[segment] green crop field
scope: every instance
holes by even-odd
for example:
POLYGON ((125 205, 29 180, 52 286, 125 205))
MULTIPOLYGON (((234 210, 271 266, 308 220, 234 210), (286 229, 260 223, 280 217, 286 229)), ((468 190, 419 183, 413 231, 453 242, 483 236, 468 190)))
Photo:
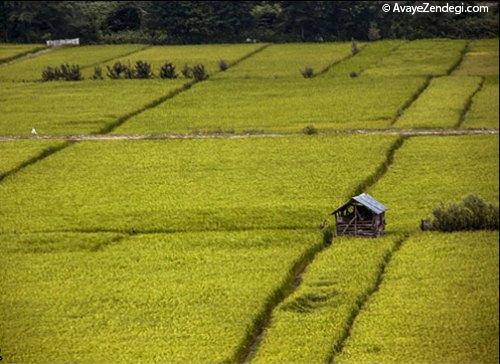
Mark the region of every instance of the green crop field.
POLYGON ((4 62, 17 57, 24 54, 34 51, 38 49, 43 49, 44 46, 40 44, 16 44, 0 43, 0 64, 4 62))
POLYGON ((434 78, 429 86, 395 124, 398 127, 414 127, 423 128, 452 127, 456 126, 460 123, 463 112, 470 96, 479 88, 481 81, 480 77, 471 77, 449 76, 434 78))
POLYGON ((446 74, 460 59, 460 55, 467 43, 462 40, 434 40, 419 40, 407 42, 372 67, 366 70, 366 74, 384 76, 432 75, 433 76, 446 74))
POLYGON ((9 141, 5 142, 0 142, 0 176, 5 173, 16 168, 23 162, 32 158, 41 153, 45 150, 59 146, 61 143, 50 141, 9 141))
POLYGON ((484 127, 499 128, 499 86, 498 77, 487 77, 481 89, 474 97, 469 112, 466 114, 463 126, 467 128, 477 128, 484 127))
POLYGON ((372 173, 381 162, 394 137, 357 136, 353 137, 313 137, 309 139, 300 137, 233 140, 113 141, 107 143, 93 142, 79 143, 54 156, 31 167, 0 184, 0 215, 2 219, 0 231, 7 232, 22 230, 41 231, 81 229, 102 230, 183 231, 251 229, 262 228, 314 228, 333 205, 342 202, 358 183, 372 173), (369 149, 371 154, 360 160, 354 159, 353 154, 366 154, 369 149))
POLYGON ((102 63, 112 59, 115 59, 130 53, 139 51, 145 47, 144 45, 116 45, 112 46, 100 45, 93 45, 89 46, 68 46, 51 49, 47 52, 37 57, 23 59, 18 62, 0 67, 0 81, 8 80, 17 81, 29 80, 27 81, 41 80, 42 70, 48 66, 58 66, 63 63, 77 64, 83 67, 91 67, 102 63))
POLYGON ((498 233, 479 233, 431 234, 417 235, 406 242, 391 263, 379 291, 374 295, 358 318, 342 353, 335 362, 413 362, 417 357, 419 362, 462 362, 491 363, 498 362, 498 311, 498 262, 499 256, 498 233))
POLYGON ((158 107, 136 116, 115 131, 118 133, 163 133, 171 131, 182 132, 190 132, 200 130, 272 130, 299 131, 307 125, 313 125, 321 129, 378 128, 387 127, 408 98, 424 83, 424 79, 417 77, 399 78, 395 80, 364 77, 357 79, 340 79, 333 82, 328 78, 313 79, 266 79, 210 80, 194 87, 189 91, 158 107))
POLYGON ((316 73, 321 71, 333 63, 347 57, 351 54, 351 43, 327 43, 313 44, 290 44, 272 45, 267 48, 239 66, 218 75, 221 78, 268 78, 272 79, 285 77, 302 78, 300 71, 307 66, 312 68, 316 73))
POLYGON ((134 80, 130 82, 123 80, 113 81, 109 80, 99 81, 88 80, 77 82, 58 81, 43 83, 18 83, 10 82, 4 83, 0 89, 0 106, 2 113, 0 120, 0 135, 28 135, 33 127, 41 134, 75 134, 94 133, 122 116, 145 106, 153 100, 165 95, 182 86, 183 80, 134 80))
POLYGON ((251 323, 272 292, 287 275, 289 266, 310 246, 318 241, 318 233, 308 231, 251 231, 226 233, 212 232, 140 236, 119 241, 114 234, 46 234, 40 235, 0 236, 1 256, 0 339, 3 355, 16 362, 36 361, 42 356, 55 361, 73 361, 94 362, 125 361, 202 362, 219 362, 232 358, 251 323))
MULTIPOLYGON (((0 361, 8 363, 57 362, 279 363, 396 362, 498 362, 498 231, 441 233, 420 231, 421 220, 432 217, 432 209, 474 193, 498 207, 499 199, 499 110, 498 39, 442 39, 362 41, 353 55, 351 42, 214 44, 210 45, 91 45, 55 48, 11 58, 37 49, 37 45, 0 44, 0 336, 0 361), (387 207, 384 237, 372 238, 328 236, 335 220, 330 213, 354 195, 367 192, 387 207), (95 65, 103 68, 117 61, 133 65, 138 59, 152 63, 154 79, 90 80, 95 65), (203 64, 209 74, 208 80, 158 79, 158 69, 166 60, 175 64, 178 73, 184 65, 203 64), (40 82, 43 67, 79 63, 85 80, 40 82), (305 66, 315 70, 311 79, 300 75, 305 66), (225 71, 218 70, 221 59, 231 66, 225 71)), ((370 35, 376 35, 376 24, 370 25, 370 35)))
POLYGON ((347 321, 363 297, 375 283, 380 263, 394 244, 393 238, 383 238, 368 242, 364 239, 337 239, 333 246, 317 257, 311 269, 306 272, 303 284, 277 308, 270 327, 255 358, 256 363, 268 362, 275 363, 295 362, 308 363, 324 363, 329 359, 335 345, 345 333, 347 321))
POLYGON ((499 68, 499 43, 498 39, 485 39, 483 40, 476 40, 471 42, 469 49, 461 65, 457 69, 456 74, 462 75, 479 76, 498 76, 499 68))
POLYGON ((394 162, 389 171, 369 193, 384 202, 388 208, 387 217, 389 221, 387 228, 391 231, 416 231, 419 227, 420 219, 430 217, 433 208, 437 207, 441 202, 459 201, 468 194, 475 193, 492 202, 498 201, 499 156, 498 151, 499 136, 465 136, 461 137, 421 137, 407 140, 396 154, 394 162))

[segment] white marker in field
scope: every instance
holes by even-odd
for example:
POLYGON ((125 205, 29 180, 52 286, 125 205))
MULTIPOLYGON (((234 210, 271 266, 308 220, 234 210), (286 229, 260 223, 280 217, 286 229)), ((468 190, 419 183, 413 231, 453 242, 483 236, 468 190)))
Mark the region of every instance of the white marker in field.
POLYGON ((37 136, 38 135, 35 129, 36 128, 32 128, 31 133, 32 136, 37 136))

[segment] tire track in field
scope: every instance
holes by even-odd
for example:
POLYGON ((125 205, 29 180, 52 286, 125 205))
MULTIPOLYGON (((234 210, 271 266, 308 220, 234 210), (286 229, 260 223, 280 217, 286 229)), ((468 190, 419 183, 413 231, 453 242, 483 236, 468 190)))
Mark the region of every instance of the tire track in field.
POLYGON ((351 334, 357 318, 359 314, 364 308, 373 295, 377 293, 382 283, 388 267, 394 256, 400 249, 404 243, 409 238, 410 234, 406 234, 396 239, 391 249, 385 254, 383 258, 371 287, 366 290, 362 296, 358 298, 355 309, 350 314, 343 332, 339 340, 334 344, 331 352, 326 361, 328 363, 334 363, 336 358, 342 351, 351 334))
MULTIPOLYGON (((149 103, 142 107, 126 114, 118 118, 112 123, 106 125, 97 132, 90 135, 101 135, 109 133, 131 118, 145 111, 155 107, 183 92, 188 90, 195 84, 203 81, 193 80, 189 82, 163 96, 153 100, 149 103)), ((60 146, 45 149, 33 157, 21 163, 11 170, 0 175, 0 183, 9 176, 13 175, 29 166, 45 159, 58 152, 62 151, 71 145, 80 141, 77 139, 66 139, 66 143, 60 146)), ((232 63, 230 67, 234 67, 240 63, 267 48, 271 44, 263 44, 262 46, 246 54, 232 63)), ((209 76, 212 76, 223 71, 218 71, 209 76)), ((47 50, 52 50, 52 48, 48 48, 47 50)))
POLYGON ((481 75, 481 80, 478 86, 474 92, 467 99, 463 109, 462 109, 460 113, 459 118, 455 126, 455 128, 460 128, 463 124, 468 113, 472 105, 474 97, 481 91, 484 85, 485 81, 485 77, 481 75))
MULTIPOLYGON (((273 312, 284 300, 298 289, 301 283, 303 274, 314 261, 317 255, 326 249, 330 245, 320 242, 311 247, 290 269, 284 283, 275 290, 268 299, 264 307, 253 322, 252 328, 248 331, 246 336, 239 345, 233 357, 229 359, 230 362, 241 363, 249 363, 254 357, 267 330, 271 323, 273 312)), ((366 190, 378 182, 385 174, 394 160, 394 156, 397 150, 403 146, 404 142, 407 137, 399 137, 387 150, 385 158, 372 174, 358 184, 354 189, 354 191, 366 190)), ((353 322, 358 313, 353 312, 351 321, 353 322)), ((346 331, 344 342, 347 339, 350 329, 346 331)), ((363 303, 363 297, 368 297, 369 291, 359 300, 363 303)), ((374 291, 377 288, 381 281, 377 284, 379 278, 377 278, 374 291)), ((390 253, 385 260, 389 261, 392 255, 390 253)), ((381 278, 384 268, 379 275, 381 278)))

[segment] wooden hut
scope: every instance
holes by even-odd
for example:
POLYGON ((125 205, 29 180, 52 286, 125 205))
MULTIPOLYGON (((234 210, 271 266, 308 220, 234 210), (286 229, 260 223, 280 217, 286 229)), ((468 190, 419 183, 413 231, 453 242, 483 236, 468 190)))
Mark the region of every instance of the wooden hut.
POLYGON ((353 197, 347 202, 331 213, 335 216, 336 224, 336 235, 364 236, 377 237, 384 234, 385 224, 385 206, 366 193, 353 197))

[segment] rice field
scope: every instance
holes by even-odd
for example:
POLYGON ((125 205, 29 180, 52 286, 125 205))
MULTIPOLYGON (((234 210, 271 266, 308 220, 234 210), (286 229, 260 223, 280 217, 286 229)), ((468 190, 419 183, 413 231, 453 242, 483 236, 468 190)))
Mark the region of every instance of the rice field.
POLYGON ((62 143, 51 141, 8 141, 0 143, 0 176, 16 168, 24 162, 40 154, 45 150, 59 146, 62 143))
POLYGON ((323 70, 333 63, 348 57, 351 55, 351 44, 347 42, 345 43, 318 43, 288 44, 272 45, 237 67, 226 72, 219 74, 218 78, 272 79, 287 78, 302 78, 300 71, 306 67, 310 67, 317 73, 323 70))
POLYGON ((498 190, 499 162, 498 145, 499 141, 498 136, 464 136, 462 137, 429 137, 411 138, 406 140, 395 156, 394 162, 386 175, 368 192, 373 196, 384 202, 388 209, 387 214, 387 229, 392 232, 418 231, 420 224, 420 220, 431 216, 432 210, 441 203, 452 202, 457 202, 467 195, 473 193, 477 194, 488 201, 495 202, 499 199, 498 190))
POLYGON ((299 132, 309 124, 321 129, 378 128, 389 127, 406 100, 424 84, 425 79, 417 77, 400 78, 393 80, 365 77, 357 79, 337 79, 333 82, 329 78, 309 79, 237 79, 211 80, 195 86, 187 92, 162 105, 134 117, 114 132, 118 134, 150 132, 151 133, 209 131, 225 130, 230 131, 260 130, 291 131, 299 132))
POLYGON ((395 244, 393 236, 369 241, 362 239, 336 239, 331 247, 320 254, 308 271, 304 274, 301 286, 276 309, 272 322, 252 362, 261 363, 283 363, 287 362, 316 363, 328 362, 334 348, 342 339, 345 334, 347 323, 350 317, 375 283, 381 262, 395 244))
POLYGON ((458 126, 461 124, 465 108, 471 96, 481 86, 481 77, 446 76, 432 79, 429 86, 402 116, 394 125, 398 127, 412 128, 449 128, 458 126))
POLYGON ((373 136, 319 136, 310 138, 299 137, 207 140, 137 141, 84 142, 73 145, 61 152, 24 170, 0 184, 0 200, 1 232, 81 230, 92 231, 109 230, 125 232, 135 231, 183 231, 316 228, 332 206, 343 201, 358 183, 369 176, 384 159, 385 153, 395 138, 373 136), (369 149, 371 153, 365 159, 355 162, 351 154, 366 154, 369 149))
POLYGON ((119 236, 112 234, 75 234, 1 235, 0 312, 0 338, 3 356, 14 362, 37 362, 41 356, 57 361, 108 362, 113 361, 140 361, 199 362, 205 361, 218 362, 231 359, 249 327, 270 295, 287 276, 289 268, 306 249, 318 241, 318 233, 314 231, 252 231, 248 232, 215 232, 145 235, 119 240, 119 236))
POLYGON ((408 240, 391 262, 378 292, 374 294, 356 321, 342 353, 336 358, 336 362, 378 362, 389 363, 417 361, 428 362, 466 362, 489 363, 498 362, 498 283, 498 262, 499 256, 498 233, 490 232, 435 234, 419 234, 408 240))
POLYGON ((177 80, 136 80, 129 82, 123 80, 113 81, 109 80, 97 81, 88 80, 76 82, 58 81, 43 83, 26 83, 10 82, 4 83, 0 89, 0 106, 2 113, 0 120, 0 135, 29 135, 33 127, 39 134, 60 135, 83 134, 95 133, 128 113, 144 107, 153 100, 165 96, 183 85, 183 81, 177 80))
POLYGON ((103 45, 90 45, 86 46, 66 46, 55 48, 51 48, 43 54, 36 57, 23 59, 18 62, 3 66, 0 66, 0 81, 30 81, 41 80, 42 70, 48 66, 58 66, 63 63, 73 64, 77 64, 84 68, 91 68, 104 62, 124 56, 131 53, 136 52, 146 47, 143 45, 115 45, 111 46, 103 45))
POLYGON ((368 75, 378 76, 392 77, 399 76, 432 76, 445 75, 461 60, 461 52, 463 52, 466 46, 466 42, 462 40, 426 39, 427 40, 417 40, 405 43, 375 65, 364 72, 368 75))
MULTIPOLYGON (((421 233, 420 220, 431 216, 433 208, 474 193, 499 206, 498 101, 498 39, 465 40, 427 39, 357 43, 361 51, 353 55, 350 43, 184 45, 180 46, 108 45, 56 48, 0 64, 0 343, 0 358, 8 362, 173 362, 177 363, 474 362, 498 362, 498 232, 421 233), (202 83, 176 79, 39 82, 42 67, 64 63, 79 63, 87 79, 96 65, 104 67, 118 61, 126 63, 144 60, 151 62, 155 72, 167 59, 178 67, 202 62, 211 76, 202 83), (377 239, 334 237, 331 245, 325 244, 321 228, 332 223, 331 212, 361 189, 387 206, 385 236, 377 239), (452 132, 475 132, 482 127, 494 135, 443 135, 452 132), (309 65, 316 75, 306 80, 299 71, 309 65), (433 132, 432 136, 400 136, 399 132, 433 132), (219 73, 219 60, 226 60, 232 67, 219 73), (91 133, 96 140, 74 140, 91 133)), ((0 45, 0 60, 29 50, 37 45, 0 45)))
POLYGON ((21 56, 30 52, 36 51, 38 49, 42 49, 45 47, 40 44, 16 44, 0 43, 0 64, 16 58, 21 56))

